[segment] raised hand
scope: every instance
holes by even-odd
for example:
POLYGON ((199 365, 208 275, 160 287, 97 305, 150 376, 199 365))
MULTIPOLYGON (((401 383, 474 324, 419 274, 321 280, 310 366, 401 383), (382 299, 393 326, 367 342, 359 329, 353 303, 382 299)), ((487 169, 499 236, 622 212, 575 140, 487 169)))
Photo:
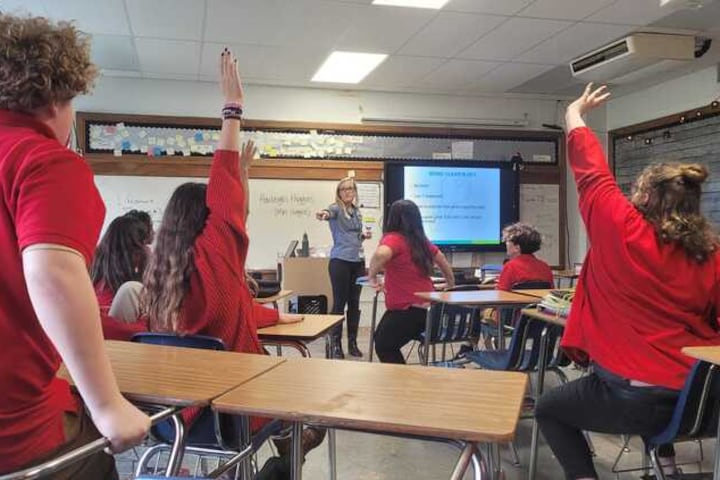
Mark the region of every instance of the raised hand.
POLYGON ((240 157, 240 165, 245 168, 249 168, 249 167, 257 152, 257 150, 253 141, 250 140, 243 144, 240 157))
POLYGON ((588 83, 585 88, 583 94, 568 106, 568 112, 572 109, 576 110, 581 115, 585 114, 586 112, 595 108, 605 102, 610 97, 611 93, 607 91, 607 87, 603 85, 598 88, 593 90, 593 83, 588 83))
POLYGON ((238 70, 237 59, 229 49, 225 48, 221 54, 220 69, 220 84, 225 104, 234 103, 243 106, 244 94, 241 79, 238 70))

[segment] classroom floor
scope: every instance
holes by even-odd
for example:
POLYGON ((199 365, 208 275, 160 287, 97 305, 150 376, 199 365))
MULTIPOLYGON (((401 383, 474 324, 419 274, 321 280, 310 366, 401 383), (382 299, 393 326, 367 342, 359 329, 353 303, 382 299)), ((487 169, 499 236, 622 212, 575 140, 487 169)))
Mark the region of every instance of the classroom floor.
MULTIPOLYGON (((409 476, 416 479, 437 479, 448 478, 458 456, 458 451, 442 444, 343 431, 337 431, 337 477, 342 480, 394 480, 409 476)), ((601 479, 612 479, 627 480, 641 478, 641 472, 625 473, 617 475, 612 472, 612 465, 621 448, 622 440, 620 436, 593 434, 592 438, 596 452, 596 468, 601 479)), ((521 467, 511 465, 509 449, 501 446, 501 454, 507 480, 524 480, 526 477, 532 421, 524 420, 519 423, 517 442, 521 467)), ((306 479, 315 480, 328 478, 328 452, 326 442, 308 455, 303 472, 306 479)), ((558 464, 545 444, 541 440, 536 480, 562 480, 564 476, 558 464)), ((677 444, 678 460, 695 463, 681 467, 687 473, 698 471, 698 447, 696 443, 677 444)), ((121 479, 131 479, 135 461, 144 449, 140 447, 116 457, 121 479)), ((624 454, 620 464, 622 468, 633 468, 641 465, 641 444, 638 438, 632 438, 629 452, 624 454)), ((714 442, 706 441, 702 443, 705 455, 702 465, 703 472, 712 472, 714 442)), ((324 357, 324 340, 309 345, 312 355, 319 358, 324 357)), ((367 354, 369 328, 361 328, 359 342, 361 350, 367 354)), ((260 466, 273 452, 267 443, 259 452, 260 466)), ((194 471, 196 459, 189 455, 185 460, 185 467, 190 472, 194 471)), ((552 386, 556 380, 549 374, 546 383, 552 386)), ((409 361, 416 361, 416 355, 413 351, 409 361)), ((296 355, 294 351, 285 351, 286 356, 296 355)), ((470 479, 471 475, 467 474, 465 478, 470 479)))

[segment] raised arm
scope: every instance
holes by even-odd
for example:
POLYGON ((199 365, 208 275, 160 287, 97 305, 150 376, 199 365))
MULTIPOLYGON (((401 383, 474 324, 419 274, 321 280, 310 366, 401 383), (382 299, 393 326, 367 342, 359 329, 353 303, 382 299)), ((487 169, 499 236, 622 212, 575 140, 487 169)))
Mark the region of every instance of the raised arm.
POLYGON ((619 188, 609 168, 605 154, 601 145, 594 133, 586 125, 582 115, 606 101, 610 95, 605 86, 592 90, 592 84, 588 84, 582 95, 568 106, 566 113, 566 123, 568 130, 568 163, 574 174, 578 193, 580 210, 591 241, 601 229, 607 229, 614 225, 618 226, 623 225, 628 214, 634 209, 619 188))

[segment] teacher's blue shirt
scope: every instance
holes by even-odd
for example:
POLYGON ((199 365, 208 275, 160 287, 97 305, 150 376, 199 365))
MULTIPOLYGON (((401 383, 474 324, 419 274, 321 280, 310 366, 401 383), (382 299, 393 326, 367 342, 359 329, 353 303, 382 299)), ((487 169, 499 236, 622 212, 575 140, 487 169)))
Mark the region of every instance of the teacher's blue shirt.
POLYGON ((353 206, 347 209, 348 215, 343 211, 338 204, 332 204, 326 209, 329 213, 329 224, 334 243, 331 252, 330 257, 352 262, 358 262, 362 260, 361 254, 362 238, 362 216, 359 210, 353 206))

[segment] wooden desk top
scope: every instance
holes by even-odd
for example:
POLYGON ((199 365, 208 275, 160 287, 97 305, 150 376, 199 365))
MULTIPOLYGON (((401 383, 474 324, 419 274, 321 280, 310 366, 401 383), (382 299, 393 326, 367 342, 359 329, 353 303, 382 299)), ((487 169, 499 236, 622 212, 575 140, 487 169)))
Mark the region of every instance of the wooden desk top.
POLYGON ((563 289, 554 288, 552 289, 513 289, 512 291, 520 294, 534 296, 539 298, 543 298, 553 291, 560 291, 569 293, 574 292, 575 288, 563 289))
POLYGON ((304 314, 304 321, 290 324, 279 324, 269 327, 263 328, 258 330, 258 335, 261 340, 264 339, 270 340, 280 338, 298 340, 314 340, 324 335, 332 328, 344 319, 343 315, 318 315, 304 314))
POLYGON ((681 350, 684 354, 694 358, 715 364, 720 365, 720 346, 697 346, 693 347, 685 347, 681 350))
POLYGON ((526 305, 535 303, 539 300, 536 297, 504 291, 492 289, 492 290, 467 291, 447 292, 423 292, 415 293, 418 297, 432 302, 459 305, 503 306, 504 305, 526 305))
POLYGON ((293 294, 293 290, 287 290, 283 289, 275 295, 269 297, 259 298, 255 298, 256 303, 262 304, 266 304, 276 302, 289 296, 293 294))
POLYGON ((251 414, 370 431, 411 434, 470 441, 508 442, 514 437, 527 379, 525 374, 513 372, 498 372, 476 369, 455 369, 360 362, 342 362, 320 359, 289 359, 287 362, 214 400, 212 406, 220 412, 251 414))
POLYGON ((545 312, 540 311, 536 308, 528 308, 520 310, 522 314, 532 318, 556 325, 560 326, 565 327, 567 322, 567 318, 545 312))
MULTIPOLYGON (((121 392, 130 400, 135 402, 177 406, 206 405, 214 398, 284 362, 282 358, 260 355, 153 345, 116 341, 106 341, 105 346, 121 392)), ((63 365, 57 374, 73 383, 69 374, 63 365)))

